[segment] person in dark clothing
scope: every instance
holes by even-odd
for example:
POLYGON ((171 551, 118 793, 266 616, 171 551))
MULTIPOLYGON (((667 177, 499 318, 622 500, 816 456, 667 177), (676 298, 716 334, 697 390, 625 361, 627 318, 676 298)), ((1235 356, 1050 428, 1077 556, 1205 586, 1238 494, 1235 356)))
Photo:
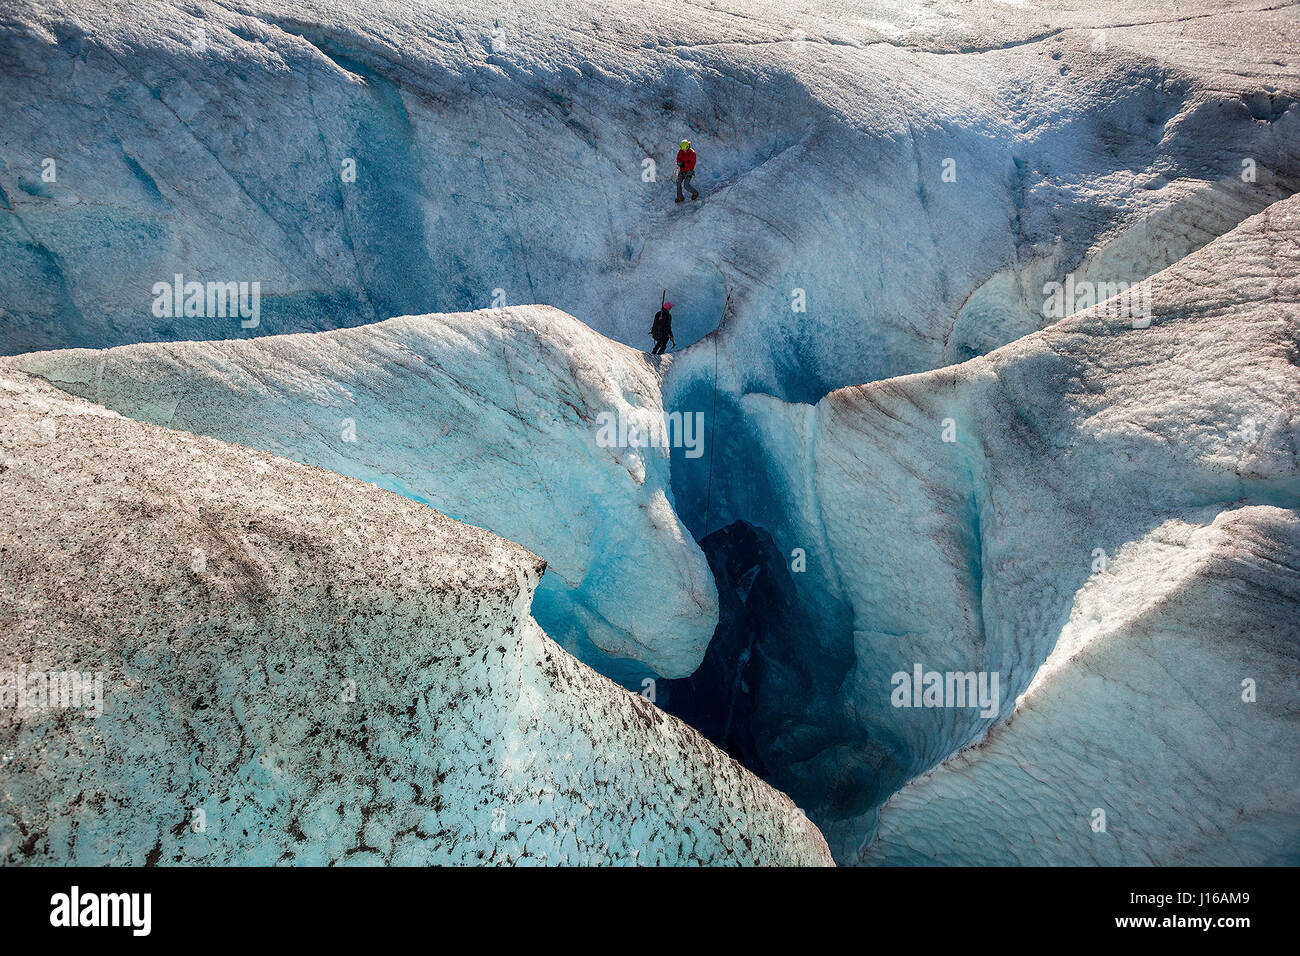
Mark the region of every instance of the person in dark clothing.
POLYGON ((672 332, 672 317, 670 311, 674 304, 670 302, 664 302, 662 308, 655 315, 650 333, 655 343, 651 354, 663 354, 669 341, 672 340, 675 345, 672 332))
POLYGON ((693 178, 696 164, 696 154, 688 140, 682 140, 676 159, 678 169, 676 178, 677 184, 677 191, 676 202, 684 202, 683 185, 690 190, 692 200, 699 199, 699 193, 690 182, 693 178))

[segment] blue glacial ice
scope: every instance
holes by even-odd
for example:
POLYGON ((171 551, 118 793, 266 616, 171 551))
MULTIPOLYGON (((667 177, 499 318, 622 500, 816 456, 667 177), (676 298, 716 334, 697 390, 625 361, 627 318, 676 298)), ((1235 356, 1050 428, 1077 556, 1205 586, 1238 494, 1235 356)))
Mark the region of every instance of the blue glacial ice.
POLYGON ((646 356, 600 336, 565 314, 543 306, 400 318, 357 329, 231 341, 141 344, 103 351, 75 350, 28 354, 9 361, 68 390, 132 417, 253 447, 374 483, 523 544, 548 562, 533 613, 552 638, 611 675, 629 681, 646 672, 681 678, 697 668, 717 622, 716 592, 703 554, 673 511, 666 445, 618 446, 616 432, 603 433, 605 422, 640 425, 647 437, 664 416, 656 371, 646 356))
POLYGON ((1 11, 0 350, 8 364, 131 417, 264 450, 375 484, 523 545, 546 562, 531 615, 564 648, 627 687, 660 686, 662 708, 685 717, 809 812, 841 862, 1279 862, 1295 847, 1295 709, 1296 313, 1296 190, 1300 180, 1300 87, 1284 68, 1300 40, 1294 13, 1197 1, 1173 18, 1158 3, 1083 0, 1064 10, 982 0, 956 7, 875 0, 859 4, 729 1, 704 7, 559 0, 540 9, 477 3, 315 0, 288 16, 272 1, 133 4, 14 1, 1 11), (1000 677, 996 718, 969 708, 894 708, 891 677, 917 666, 1000 677), (179 274, 188 282, 259 282, 257 324, 227 315, 158 315, 153 288, 179 274), (651 425, 673 413, 706 419, 706 454, 603 445, 596 418, 612 411, 651 425), (1044 301, 1049 284, 1106 289, 1150 281, 1149 324, 1074 301, 1053 314, 1044 301), (676 302, 677 352, 654 362, 636 354, 664 288, 676 302), (703 200, 674 207, 667 177, 681 135, 696 142, 703 200), (1247 677, 1261 688, 1253 705, 1240 698, 1247 677), (1093 829, 1092 810, 1107 809, 1112 827, 1093 829))
POLYGON ((239 446, 133 421, 19 373, 0 369, 0 454, 7 503, 0 518, 0 679, 24 670, 25 700, 0 707, 1 864, 466 865, 827 865, 827 843, 798 808, 684 724, 581 664, 549 640, 528 613, 544 563, 520 546, 371 485, 239 446), (30 675, 98 674, 97 706, 67 696, 52 707, 30 675))

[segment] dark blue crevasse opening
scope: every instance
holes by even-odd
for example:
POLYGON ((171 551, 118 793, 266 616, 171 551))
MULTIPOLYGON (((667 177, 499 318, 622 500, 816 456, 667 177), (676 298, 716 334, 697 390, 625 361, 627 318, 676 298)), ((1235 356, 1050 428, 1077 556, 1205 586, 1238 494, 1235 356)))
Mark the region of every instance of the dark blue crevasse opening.
POLYGON ((898 741, 863 744, 844 708, 840 689, 854 662, 849 632, 814 619, 800 600, 787 560, 766 530, 739 520, 706 536, 700 543, 714 573, 719 595, 719 625, 701 666, 689 678, 658 681, 658 704, 666 711, 686 721, 752 771, 784 791, 816 821, 852 820, 870 812, 895 784, 900 767, 893 766, 898 741))

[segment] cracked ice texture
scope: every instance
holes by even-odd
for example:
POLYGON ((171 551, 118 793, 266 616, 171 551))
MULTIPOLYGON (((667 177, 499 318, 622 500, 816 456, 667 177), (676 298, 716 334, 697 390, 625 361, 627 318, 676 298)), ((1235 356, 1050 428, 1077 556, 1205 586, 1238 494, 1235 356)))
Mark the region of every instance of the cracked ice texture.
POLYGON ((1094 267, 1100 280, 1131 281, 1156 271, 1297 187, 1297 25, 1294 8, 1200 0, 1171 13, 1162 2, 1083 0, 1065 10, 1002 4, 725 2, 683 10, 677 1, 627 4, 570 0, 544 4, 359 2, 241 3, 12 2, 0 14, 0 58, 6 63, 0 147, 0 351, 249 335, 233 319, 154 319, 150 286, 180 273, 196 281, 262 281, 262 334, 320 330, 407 314, 485 308, 501 288, 510 304, 540 302, 563 308, 600 332, 640 348, 661 289, 677 301, 677 339, 685 346, 718 324, 728 291, 735 306, 720 347, 737 389, 813 401, 829 389, 960 361, 1040 328, 1042 281, 1094 267), (680 209, 671 203, 672 152, 683 135, 697 143, 704 200, 680 209), (58 161, 58 182, 40 180, 43 158, 58 161), (791 312, 793 289, 806 291, 808 313, 791 312), (1257 163, 1256 182, 1241 182, 1243 157, 1257 163), (357 161, 356 182, 340 178, 345 159, 357 161), (643 180, 644 160, 657 162, 655 182, 643 180))
MULTIPOLYGON (((803 691, 778 685, 756 689, 765 725, 786 728, 763 743, 770 778, 817 819, 841 862, 859 860, 874 827, 874 808, 901 784, 982 735, 991 725, 973 710, 893 708, 890 676, 919 664, 936 671, 998 671, 1004 719, 1065 630, 1100 549, 1115 562, 1116 574, 1138 574, 1115 556, 1170 522, 1209 526, 1218 513, 1246 509, 1240 522, 1221 519, 1227 542, 1210 568, 1231 568, 1234 546, 1259 553, 1242 567, 1275 568, 1276 578, 1187 598, 1189 609, 1223 604, 1222 614, 1168 621, 1172 634, 1202 630, 1187 646, 1221 645, 1194 687, 1166 679, 1126 706, 1151 714, 1212 691, 1222 702, 1239 692, 1248 659, 1290 679, 1269 681, 1274 700, 1224 725, 1217 742, 1234 752, 1232 781, 1218 775, 1204 792, 1219 802, 1206 813, 1253 815, 1259 806, 1244 791, 1293 771, 1297 762, 1295 621, 1300 619, 1300 598, 1294 588, 1292 519, 1300 502, 1297 450, 1300 197, 1280 202, 1151 279, 1152 323, 1136 329, 1130 316, 1093 308, 959 366, 835 391, 814 406, 788 405, 768 396, 747 396, 736 439, 772 456, 719 494, 718 525, 739 517, 768 528, 782 551, 807 550, 807 573, 793 575, 818 643, 848 653, 852 662, 833 682, 803 691), (1249 637, 1251 613, 1274 621, 1272 637, 1249 637), (1233 526, 1264 543, 1231 545, 1233 526), (1252 516, 1267 505, 1264 532, 1250 531, 1252 516), (1268 610, 1251 611, 1259 590, 1266 594, 1268 610), (1222 663, 1239 646, 1241 666, 1222 663), (942 440, 949 421, 955 442, 942 440)), ((1185 736, 1162 724, 1165 744, 1190 760, 1203 760, 1202 724, 1188 722, 1185 736)), ((1176 860, 1200 824, 1172 811, 1160 823, 1179 835, 1164 851, 1176 860)), ((1261 831, 1294 843, 1295 798, 1290 797, 1261 831)), ((1147 834, 1109 859, 1160 858, 1147 834)), ((1176 779, 1135 765, 1132 787, 1176 779)), ((1222 861, 1259 857, 1259 840, 1223 853, 1222 861)), ((1026 719, 1000 730, 1010 746, 1026 719)), ((978 840, 971 835, 963 851, 974 862, 978 840)), ((936 846, 932 830, 912 856, 936 846)), ((1188 587, 1214 590, 1192 576, 1188 587)), ((1162 626, 1157 606, 1148 626, 1162 626)), ((1088 727, 1104 731, 1104 715, 1088 727)))
POLYGON ((541 583, 534 614, 556 640, 608 673, 644 676, 647 666, 663 676, 682 677, 699 665, 717 621, 717 595, 705 558, 672 509, 667 448, 603 447, 597 442, 603 413, 648 429, 664 421, 658 376, 645 356, 599 335, 556 309, 535 306, 461 314, 402 317, 358 329, 232 341, 134 345, 106 351, 73 350, 16 357, 7 362, 125 415, 257 448, 381 485, 522 544, 547 560, 549 572, 541 583))
POLYGON ((26 376, 0 369, 0 598, 0 670, 104 672, 104 715, 93 719, 80 710, 0 710, 0 860, 7 864, 647 863, 826 864, 830 858, 822 837, 793 804, 680 723, 566 655, 530 620, 529 601, 545 565, 520 546, 363 483, 240 447, 126 419, 26 376))

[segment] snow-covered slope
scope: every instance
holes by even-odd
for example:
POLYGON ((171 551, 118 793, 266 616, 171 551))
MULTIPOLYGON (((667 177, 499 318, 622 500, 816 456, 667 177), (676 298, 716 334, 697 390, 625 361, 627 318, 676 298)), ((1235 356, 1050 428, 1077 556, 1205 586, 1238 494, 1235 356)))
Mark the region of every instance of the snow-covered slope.
POLYGON ((529 617, 529 601, 544 564, 519 546, 364 483, 239 447, 125 419, 19 373, 0 369, 0 670, 6 696, 0 718, 0 863, 671 863, 822 864, 830 861, 823 839, 793 804, 715 749, 694 731, 578 663, 549 641, 529 617), (56 701, 35 696, 48 674, 87 674, 86 697, 56 701), (29 697, 15 707, 12 678, 20 672, 29 697))
MULTIPOLYGON (((1171 520, 1204 527, 1220 512, 1248 505, 1300 508, 1298 328, 1300 317, 1300 198, 1278 203, 1152 279, 1149 317, 1127 314, 1141 296, 1105 304, 959 366, 834 392, 813 407, 752 395, 719 427, 718 460, 749 454, 743 474, 712 487, 713 528, 741 518, 769 531, 794 572, 807 628, 785 635, 784 657, 806 654, 844 665, 801 684, 779 669, 751 687, 756 720, 767 730, 759 749, 771 779, 810 811, 842 861, 856 859, 873 827, 874 807, 898 786, 987 730, 992 721, 970 707, 895 707, 892 676, 915 670, 999 675, 998 715, 1005 717, 1056 644, 1089 577, 1171 520)), ((1291 679, 1273 685, 1274 708, 1256 708, 1261 744, 1231 738, 1261 776, 1296 764, 1295 634, 1283 631, 1271 667, 1289 655, 1291 679)), ((1185 693, 1238 688, 1252 640, 1233 631, 1251 611, 1227 607, 1222 615, 1170 626, 1173 635, 1195 627, 1227 657, 1237 645, 1244 661, 1185 691, 1174 683, 1152 689, 1142 705, 1158 710, 1185 693)), ((1272 617, 1300 620, 1300 597, 1289 584, 1286 534, 1267 559, 1278 562, 1272 617)), ((1193 733, 1161 739, 1184 754, 1200 754, 1202 741, 1193 733)), ((1231 786, 1210 788, 1218 799, 1232 800, 1231 786)), ((1188 596, 1192 609, 1209 600, 1188 596)))
POLYGON ((1070 622, 1009 720, 991 730, 987 738, 904 788, 883 809, 878 837, 866 855, 868 863, 1184 865, 1300 863, 1300 811, 1294 794, 1300 766, 1296 742, 1296 680, 1300 657, 1300 520, 1295 510, 1249 506, 1167 522, 1120 551, 1108 572, 1092 577, 1075 596, 1070 622))
POLYGON ((18 356, 9 363, 128 416, 254 447, 381 485, 523 544, 548 562, 534 613, 544 628, 565 646, 608 673, 631 680, 650 670, 671 678, 687 675, 699 664, 717 621, 716 591, 703 555, 672 509, 667 447, 610 446, 606 420, 664 431, 658 374, 646 357, 603 337, 559 311, 541 306, 473 313, 399 318, 357 329, 232 341, 136 345, 105 351, 74 350, 18 356))
POLYGON ((1079 0, 1065 9, 997 2, 756 0, 520 3, 303 0, 288 9, 278 0, 150 2, 11 0, 0 13, 4 95, 0 100, 0 349, 7 351, 311 331, 411 314, 535 302, 558 306, 601 332, 639 348, 663 288, 677 301, 677 339, 685 346, 718 324, 729 291, 734 308, 721 344, 725 387, 813 401, 831 388, 934 367, 991 349, 1043 324, 1041 282, 1094 268, 1105 281, 1132 281, 1155 271, 1297 187, 1297 8, 1260 0, 1179 3, 1079 0), (156 316, 153 286, 181 274, 187 282, 261 282, 259 326, 210 315, 156 316), (702 201, 677 208, 671 201, 672 154, 682 136, 697 144, 702 201))

